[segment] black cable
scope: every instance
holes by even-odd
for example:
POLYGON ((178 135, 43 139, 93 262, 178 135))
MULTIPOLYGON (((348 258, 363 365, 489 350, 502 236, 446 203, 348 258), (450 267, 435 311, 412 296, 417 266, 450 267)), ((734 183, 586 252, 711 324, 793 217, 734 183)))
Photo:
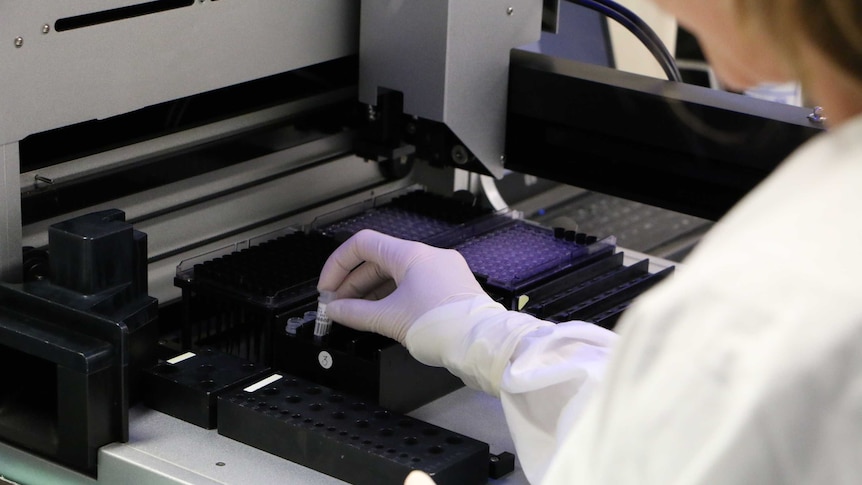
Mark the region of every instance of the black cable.
POLYGON ((656 59, 668 78, 673 81, 682 82, 682 76, 671 53, 652 28, 632 11, 611 0, 566 0, 572 3, 596 11, 620 24, 638 38, 656 59))
POLYGON ((632 32, 647 48, 656 58, 670 80, 682 82, 682 78, 673 56, 660 38, 651 27, 632 11, 612 0, 586 0, 598 4, 613 12, 611 17, 632 32), (625 19, 617 18, 616 14, 625 19))
POLYGON ((608 16, 622 25, 636 36, 654 56, 670 80, 682 83, 682 77, 674 58, 661 39, 651 27, 632 11, 612 0, 578 0, 593 4, 606 10, 608 16))

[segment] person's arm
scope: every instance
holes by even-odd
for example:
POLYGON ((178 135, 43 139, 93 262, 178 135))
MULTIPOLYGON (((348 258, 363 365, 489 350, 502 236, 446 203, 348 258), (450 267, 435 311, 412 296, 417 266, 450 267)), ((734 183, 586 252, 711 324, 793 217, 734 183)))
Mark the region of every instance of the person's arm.
POLYGON ((562 441, 571 430, 602 378, 616 334, 590 323, 575 321, 555 325, 526 314, 504 310, 497 304, 481 305, 475 299, 448 304, 430 311, 418 319, 407 333, 405 345, 417 359, 429 365, 444 366, 470 386, 501 398, 505 415, 522 467, 531 483, 539 483, 562 441))
POLYGON ((478 283, 461 255, 454 251, 435 248, 420 243, 405 241, 371 231, 361 231, 334 252, 325 265, 318 284, 320 291, 336 291, 336 299, 328 304, 327 313, 337 322, 361 330, 376 332, 402 342, 416 359, 428 365, 445 367, 471 387, 501 397, 506 417, 515 442, 521 464, 531 482, 538 482, 547 467, 559 441, 576 419, 593 388, 600 381, 609 348, 615 340, 615 334, 592 324, 576 322, 555 325, 526 314, 507 310, 489 297, 478 283))

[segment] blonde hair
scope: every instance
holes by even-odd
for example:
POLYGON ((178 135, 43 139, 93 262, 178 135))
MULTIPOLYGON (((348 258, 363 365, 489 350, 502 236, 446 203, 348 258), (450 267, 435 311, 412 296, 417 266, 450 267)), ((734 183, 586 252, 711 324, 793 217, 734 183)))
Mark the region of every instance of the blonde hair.
POLYGON ((858 0, 735 0, 738 10, 743 22, 747 22, 750 27, 763 29, 785 48, 791 65, 804 71, 799 73, 805 78, 804 66, 799 66, 798 61, 799 44, 793 40, 804 37, 824 55, 858 82, 862 84, 862 1, 858 0))

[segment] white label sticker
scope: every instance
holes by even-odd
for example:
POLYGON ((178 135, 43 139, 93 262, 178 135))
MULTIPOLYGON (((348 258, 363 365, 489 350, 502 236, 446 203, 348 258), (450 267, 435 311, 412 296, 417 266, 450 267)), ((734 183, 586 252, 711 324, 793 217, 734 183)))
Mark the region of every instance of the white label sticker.
POLYGON ((172 364, 176 364, 183 361, 193 357, 197 354, 191 352, 187 352, 187 353, 182 354, 168 360, 167 359, 167 363, 172 364))
POLYGON ((254 392, 268 385, 281 379, 282 375, 274 374, 273 375, 256 383, 249 386, 244 389, 245 392, 254 392))
POLYGON ((333 364, 333 359, 330 353, 326 351, 321 351, 318 356, 318 360, 321 367, 325 369, 330 369, 333 364))

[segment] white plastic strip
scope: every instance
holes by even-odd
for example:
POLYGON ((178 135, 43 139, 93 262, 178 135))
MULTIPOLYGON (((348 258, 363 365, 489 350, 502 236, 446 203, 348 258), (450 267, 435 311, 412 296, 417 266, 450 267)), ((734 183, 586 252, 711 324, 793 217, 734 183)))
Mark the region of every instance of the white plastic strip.
POLYGON ((197 354, 191 352, 187 352, 187 353, 182 354, 168 360, 167 359, 167 363, 172 364, 176 364, 183 361, 193 357, 197 354))
POLYGON ((244 389, 245 392, 254 392, 268 385, 281 379, 282 375, 274 374, 273 375, 256 383, 249 386, 244 389))

